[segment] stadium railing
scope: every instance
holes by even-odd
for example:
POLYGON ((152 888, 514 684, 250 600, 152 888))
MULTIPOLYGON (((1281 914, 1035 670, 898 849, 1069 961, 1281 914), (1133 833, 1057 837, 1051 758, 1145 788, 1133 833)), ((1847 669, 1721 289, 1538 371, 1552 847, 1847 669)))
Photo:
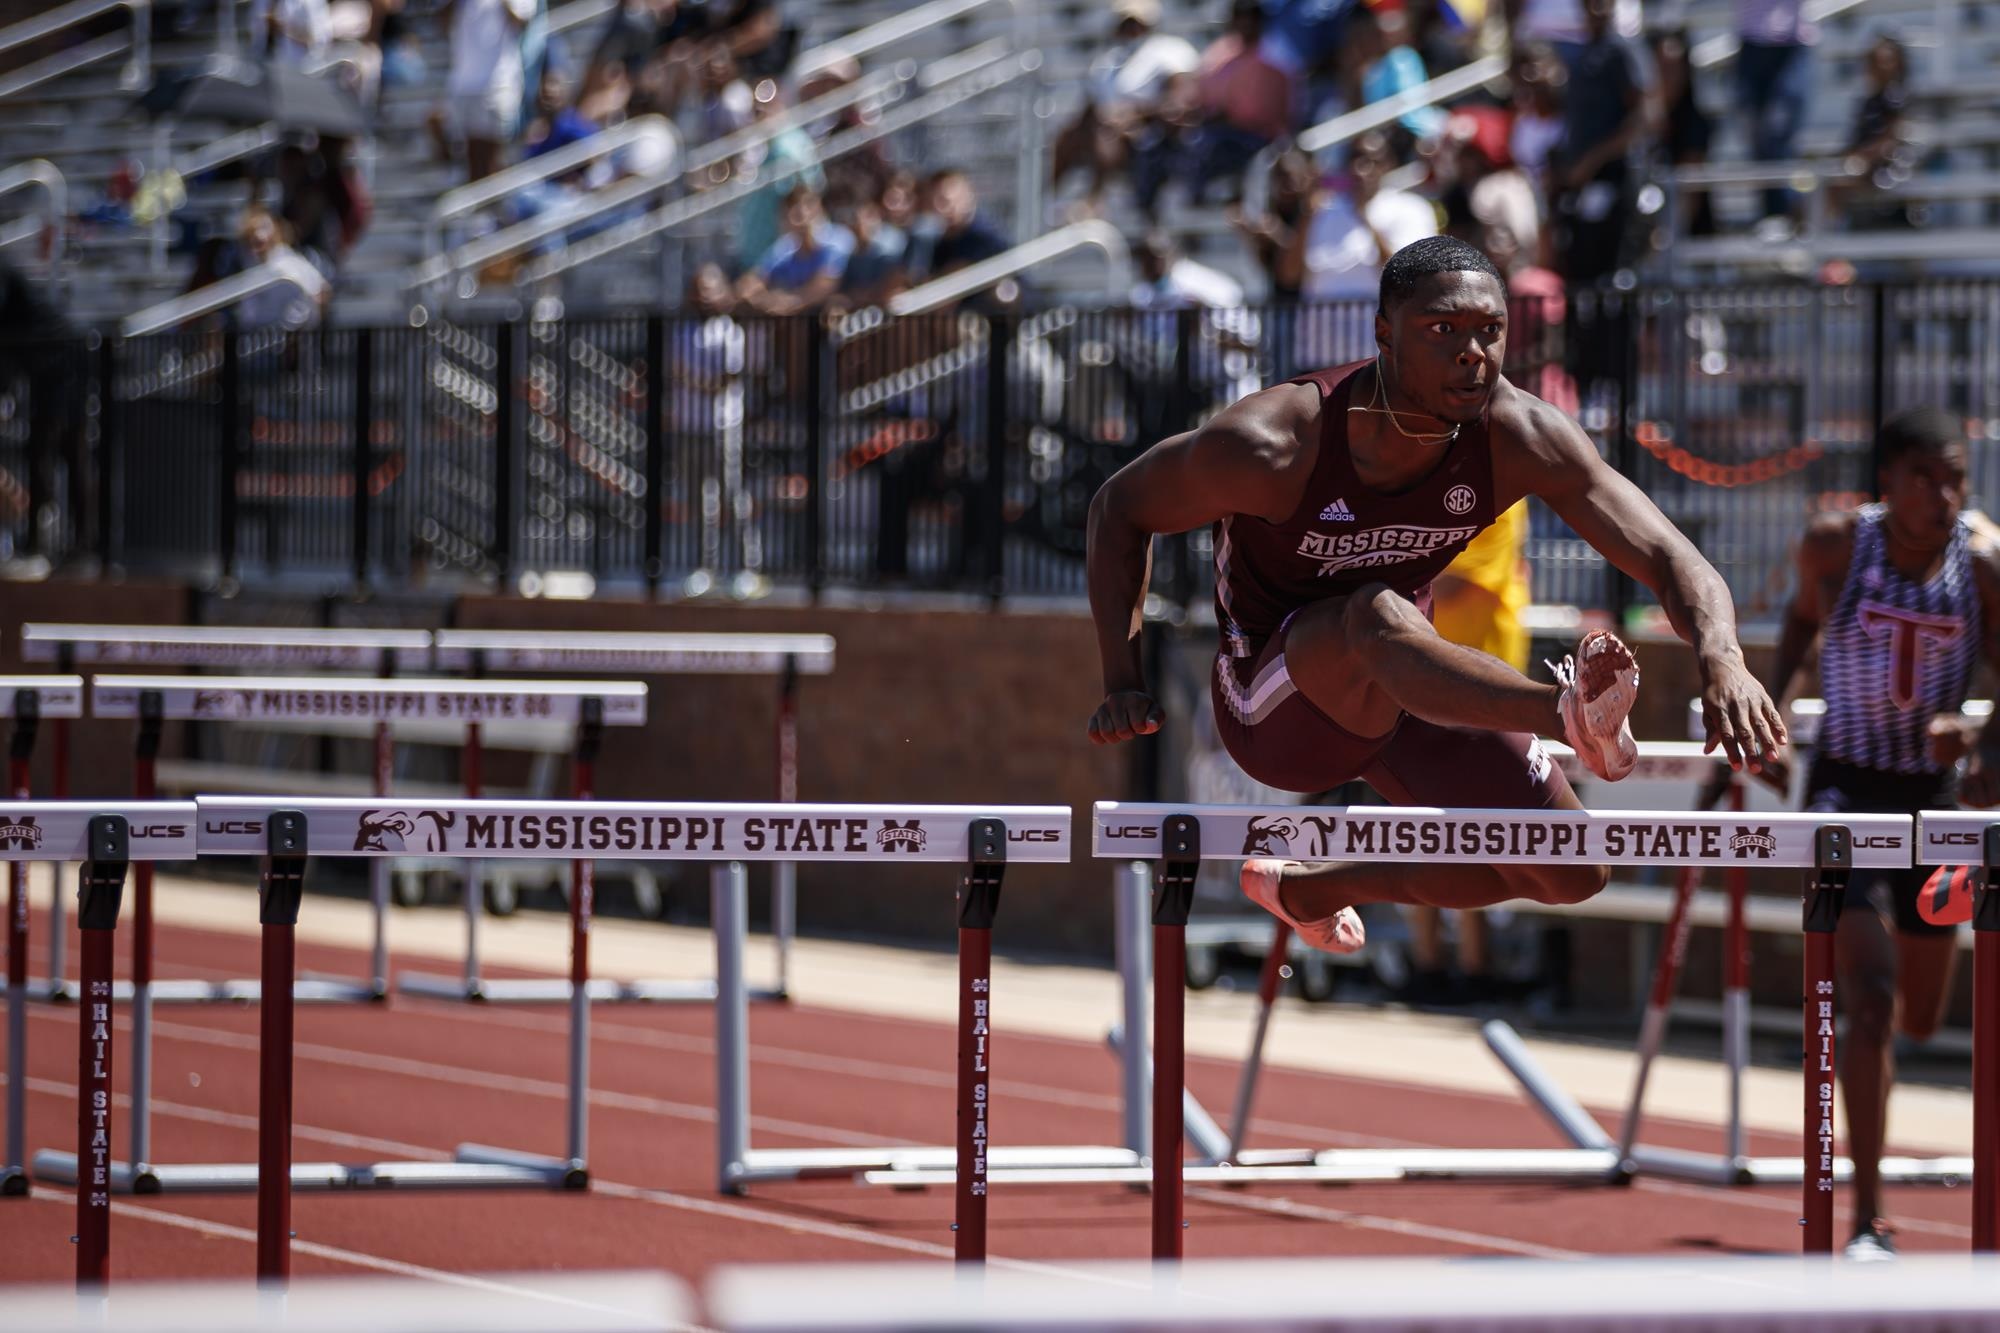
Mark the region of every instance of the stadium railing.
POLYGON ((38 16, 0 30, 0 55, 53 37, 90 20, 123 9, 130 15, 129 32, 96 36, 0 76, 0 101, 97 62, 130 53, 120 77, 121 86, 129 90, 143 87, 151 77, 151 0, 72 0, 38 16))
POLYGON ((39 217, 24 218, 0 228, 0 249, 39 238, 45 238, 44 264, 49 278, 56 278, 61 271, 67 214, 67 189, 64 175, 54 164, 42 159, 35 159, 0 170, 0 196, 22 189, 39 188, 43 191, 43 208, 39 217))

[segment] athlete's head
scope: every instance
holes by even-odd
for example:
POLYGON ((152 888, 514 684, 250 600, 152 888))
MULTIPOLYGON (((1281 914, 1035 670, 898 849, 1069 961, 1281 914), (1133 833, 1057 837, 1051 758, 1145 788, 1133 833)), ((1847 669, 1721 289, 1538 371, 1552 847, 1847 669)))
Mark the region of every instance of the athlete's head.
POLYGON ((1968 448, 1962 424, 1950 414, 1935 408, 1921 408, 1898 415, 1885 424, 1877 440, 1878 483, 1893 533, 1901 541, 1920 548, 1942 548, 1949 540, 1966 500, 1968 448))
POLYGON ((1382 370, 1399 399, 1450 424, 1472 423, 1482 416, 1501 373, 1506 348, 1507 289, 1499 271, 1485 253, 1457 238, 1439 236, 1417 241, 1394 254, 1382 271, 1376 330, 1382 370))

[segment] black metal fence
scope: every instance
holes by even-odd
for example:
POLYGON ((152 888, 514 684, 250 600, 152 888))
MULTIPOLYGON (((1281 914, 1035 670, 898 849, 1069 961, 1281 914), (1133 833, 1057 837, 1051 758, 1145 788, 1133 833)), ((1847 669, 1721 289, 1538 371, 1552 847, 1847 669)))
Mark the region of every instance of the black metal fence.
MULTIPOLYGON (((953 590, 992 596, 1081 594, 1086 506, 1099 483, 1141 449, 1298 370, 1371 354, 1372 308, 1356 305, 1172 311, 1056 309, 1004 318, 968 312, 835 326, 822 321, 688 315, 625 320, 283 332, 203 331, 127 340, 0 345, 0 556, 281 585, 402 587, 443 578, 516 586, 523 578, 583 570, 601 585, 748 590, 773 584, 953 590)), ((1849 502, 1868 486, 1870 442, 1881 418, 1906 405, 1944 405, 1973 423, 1976 492, 2000 496, 2000 283, 1613 291, 1515 302, 1509 374, 1574 413, 1608 457, 1698 541, 1751 615, 1771 609, 1786 590, 1788 545, 1810 512, 1849 502)), ((1536 507, 1529 550, 1537 600, 1610 608, 1638 596, 1552 514, 1536 507)), ((1183 603, 1205 598, 1211 575, 1206 532, 1163 544, 1155 587, 1183 603)))

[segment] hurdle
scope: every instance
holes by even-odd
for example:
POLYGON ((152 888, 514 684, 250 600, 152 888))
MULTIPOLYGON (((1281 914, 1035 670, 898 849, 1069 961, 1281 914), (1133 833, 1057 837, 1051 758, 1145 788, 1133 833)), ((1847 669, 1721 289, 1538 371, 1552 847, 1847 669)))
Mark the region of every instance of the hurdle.
MULTIPOLYGON (((718 1121, 725 1190, 753 1179, 799 1178, 810 1171, 748 1147, 747 996, 740 965, 745 903, 743 863, 750 860, 861 861, 879 865, 949 861, 965 867, 960 892, 958 1131, 949 1153, 960 1167, 954 1252, 963 1263, 984 1261, 991 1068, 991 930, 1006 865, 1069 860, 1069 811, 1062 807, 1009 807, 599 802, 515 802, 464 800, 426 805, 420 814, 442 856, 540 858, 555 850, 589 857, 712 861, 722 1001, 718 1009, 718 1121)), ((292 1190, 370 1185, 553 1185, 586 1188, 584 1096, 588 1046, 587 959, 574 961, 568 1158, 540 1159, 503 1149, 461 1144, 455 1163, 352 1166, 290 1163, 291 1030, 289 1005, 266 1005, 263 1037, 259 1167, 212 1168, 259 1192, 259 1278, 282 1282, 290 1268, 285 1234, 292 1190)), ((304 865, 308 857, 390 855, 375 834, 376 805, 347 799, 286 803, 274 798, 200 798, 198 812, 203 854, 264 856, 265 991, 278 995, 290 956, 304 865)))
MULTIPOLYGON (((601 726, 644 724, 646 687, 628 682, 532 682, 500 680, 477 683, 310 678, 99 676, 92 680, 91 707, 95 716, 135 716, 143 705, 162 719, 209 720, 345 718, 397 729, 437 722, 460 726, 472 719, 525 719, 573 729, 578 737, 577 781, 587 784, 601 726)), ((153 1164, 150 1158, 152 947, 150 884, 135 882, 132 1008, 134 1059, 129 1160, 113 1170, 114 1187, 137 1193, 242 1188, 228 1168, 153 1164)), ((369 816, 358 830, 355 853, 394 856, 442 850, 442 832, 427 812, 432 802, 364 798, 354 803, 369 816)), ((373 998, 373 986, 292 978, 288 972, 282 1004, 373 998)), ((70 1184, 77 1166, 66 1153, 37 1153, 33 1167, 38 1178, 70 1184)), ((225 983, 214 993, 234 999, 267 1001, 263 979, 225 983)), ((572 905, 572 931, 579 948, 588 930, 588 904, 581 899, 572 905)), ((203 818, 224 823, 258 821, 222 810, 203 818)), ((231 831, 221 827, 203 832, 220 836, 231 831)))
MULTIPOLYGON (((751 634, 442 630, 435 635, 433 658, 439 670, 462 670, 477 678, 489 673, 550 672, 635 675, 734 675, 775 676, 779 682, 774 743, 776 801, 787 804, 798 800, 797 709, 800 676, 831 674, 835 661, 835 640, 828 635, 785 633, 751 634)), ((790 955, 796 920, 795 864, 779 860, 772 864, 772 929, 775 958, 775 984, 751 989, 752 1000, 782 1000, 788 997, 790 955)), ((596 977, 590 981, 590 997, 595 1003, 712 1003, 718 995, 714 980, 623 980, 596 977)), ((494 1002, 547 1002, 567 998, 563 982, 513 981, 481 988, 481 998, 494 1002)), ((467 975, 471 984, 478 984, 476 972, 467 975)), ((433 978, 425 992, 436 994, 433 978)))
MULTIPOLYGON (((22 626, 22 656, 30 662, 57 662, 63 672, 75 671, 79 665, 370 672, 386 678, 401 669, 427 665, 432 637, 425 630, 115 625, 31 623, 22 626)), ((343 999, 384 999, 388 987, 386 932, 389 868, 387 863, 371 866, 371 899, 375 930, 370 994, 341 995, 343 999)), ((142 695, 134 759, 134 796, 144 800, 155 795, 160 730, 142 695)), ((73 998, 65 974, 64 898, 59 885, 51 918, 51 964, 49 981, 36 992, 56 1001, 73 998)), ((242 1000, 226 982, 220 989, 193 981, 155 982, 152 999, 160 1003, 200 1003, 242 1000)), ((375 728, 373 769, 376 795, 387 795, 393 780, 394 747, 385 723, 375 728)), ((70 751, 66 719, 56 721, 54 735, 54 798, 67 798, 70 751)), ((150 905, 153 865, 142 860, 134 868, 135 900, 150 905)), ((129 987, 119 982, 120 999, 129 998, 129 987)), ((329 996, 306 995, 304 1002, 320 1002, 329 996)))
MULTIPOLYGON (((82 1003, 78 1007, 77 1161, 89 1161, 88 1179, 76 1189, 76 1273, 79 1287, 102 1287, 109 1278, 110 1231, 109 1160, 113 1117, 112 1076, 114 1065, 111 982, 116 928, 128 864, 144 860, 192 858, 196 844, 195 805, 190 802, 78 802, 30 801, 12 805, 0 834, 0 856, 12 868, 32 861, 80 861, 79 892, 82 1003)), ((25 1195, 27 1181, 19 1166, 25 1129, 25 1049, 10 1032, 6 1194, 25 1195)), ((14 1029, 26 1015, 18 988, 9 996, 14 1029)))
MULTIPOLYGON (((1789 1157, 1754 1157, 1747 1154, 1741 1090, 1749 1062, 1751 1031, 1747 862, 1733 862, 1721 867, 1726 898, 1723 931, 1722 1055, 1726 1079, 1722 1153, 1714 1154, 1646 1144, 1639 1140, 1650 1071, 1663 1045, 1692 927, 1694 901, 1703 867, 1683 867, 1658 949, 1635 1051, 1635 1073, 1616 1144, 1625 1177, 1644 1174, 1716 1185, 1797 1184, 1802 1163, 1789 1157)), ((1726 800, 1728 809, 1750 822, 1745 803, 1752 776, 1730 770, 1720 752, 1704 754, 1699 739, 1686 742, 1642 742, 1634 777, 1694 781, 1710 779, 1702 795, 1705 809, 1726 800)), ((1971 1178, 1973 1158, 1959 1155, 1921 1158, 1890 1154, 1881 1160, 1881 1175, 1886 1184, 1955 1186, 1971 1178)), ((1822 699, 1795 699, 1789 710, 1791 744, 1800 751, 1812 748, 1825 709, 1822 699)), ((1550 1081, 1522 1082, 1525 1093, 1539 1102, 1551 1094, 1567 1098, 1550 1081)), ((1704 735, 1699 700, 1689 704, 1690 736, 1704 735)), ((1989 716, 1991 701, 1971 700, 1964 709, 1967 719, 1989 716)), ((1571 775, 1575 760, 1566 747, 1544 742, 1571 775)), ((1833 1167, 1836 1181, 1851 1179, 1852 1162, 1836 1156, 1833 1167)), ((1956 849, 1961 862, 1974 843, 1956 849)))
MULTIPOLYGON (((1183 1162, 1180 1086, 1184 1057, 1182 977, 1169 960, 1181 956, 1198 862, 1260 854, 1300 859, 1418 863, 1725 865, 1737 860, 1810 871, 1803 924, 1807 937, 1803 1029, 1809 1059, 1802 1178, 1807 1252, 1832 1252, 1832 1017, 1835 1005, 1831 933, 1848 872, 1854 865, 1887 867, 1911 865, 1915 841, 1914 821, 1904 816, 1850 815, 1834 824, 1816 815, 1758 815, 1755 826, 1731 813, 1452 810, 1412 807, 1326 807, 1305 814, 1295 807, 1187 806, 1099 802, 1093 811, 1093 855, 1110 859, 1154 858, 1161 862, 1154 904, 1156 966, 1154 983, 1156 1079, 1153 1096, 1153 1256, 1178 1261, 1184 1252, 1183 1188, 1187 1179, 1298 1183, 1351 1179, 1336 1162, 1324 1177, 1315 1164, 1188 1169, 1183 1162)), ((1413 1155, 1396 1150, 1382 1150, 1386 1167, 1413 1155)), ((1607 1146, 1602 1171, 1619 1165, 1607 1146)))

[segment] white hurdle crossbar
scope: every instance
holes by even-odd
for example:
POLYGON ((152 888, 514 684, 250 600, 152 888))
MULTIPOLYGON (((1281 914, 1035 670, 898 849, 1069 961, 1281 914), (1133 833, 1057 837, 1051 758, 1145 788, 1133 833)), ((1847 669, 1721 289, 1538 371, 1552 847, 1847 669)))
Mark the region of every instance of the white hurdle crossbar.
MULTIPOLYGON (((1915 821, 1906 816, 1737 815, 1730 813, 1450 810, 1428 808, 1187 806, 1098 802, 1093 813, 1093 854, 1101 858, 1159 860, 1155 897, 1155 1068, 1153 1145, 1153 1257, 1177 1261, 1184 1251, 1183 1178, 1192 1178, 1182 1159, 1183 975, 1170 961, 1183 956, 1195 873, 1201 860, 1272 856, 1307 861, 1364 861, 1427 864, 1725 865, 1738 862, 1813 870, 1816 878, 1807 898, 1807 1031, 1812 1033, 1813 1003, 1832 1013, 1831 911, 1850 867, 1911 865, 1915 821)), ((1826 1080, 1808 1079, 1808 1092, 1824 1088, 1823 1099, 1809 1098, 1805 1141, 1824 1170, 1804 1170, 1807 1249, 1831 1248, 1831 1130, 1816 1132, 1831 1124, 1831 1035, 1825 1037, 1826 1080)), ((1219 1169, 1230 1183, 1351 1181, 1364 1153, 1344 1151, 1306 1165, 1238 1165, 1219 1169)), ((1385 1171, 1432 1167, 1431 1155, 1382 1150, 1376 1162, 1385 1171)), ((1620 1164, 1609 1140, 1592 1152, 1600 1177, 1617 1170, 1620 1164)))
MULTIPOLYGON (((430 631, 403 629, 343 629, 28 623, 22 627, 22 655, 27 661, 56 663, 66 673, 83 666, 203 667, 239 670, 369 672, 383 677, 428 664, 431 648, 430 631)), ((302 994, 305 1002, 384 998, 388 984, 385 920, 389 895, 389 865, 370 866, 375 935, 370 994, 302 994)), ((135 744, 134 797, 149 800, 154 794, 160 723, 142 707, 135 744)), ((51 963, 49 981, 35 992, 56 1000, 72 998, 65 974, 65 900, 58 881, 51 918, 51 963)), ((175 980, 155 987, 153 1000, 164 1003, 197 1003, 244 999, 227 988, 175 980)), ((393 781, 394 748, 385 724, 376 726, 374 737, 374 780, 377 794, 386 794, 393 781)), ((54 725, 54 798, 68 798, 70 747, 66 720, 54 725)), ((134 867, 135 903, 150 906, 153 866, 143 860, 134 867)))
MULTIPOLYGON (((439 722, 464 726, 472 719, 528 720, 573 728, 579 738, 579 778, 587 772, 598 729, 606 725, 640 725, 645 717, 645 686, 627 682, 421 681, 315 678, 97 676, 92 682, 92 711, 95 716, 198 720, 349 719, 389 728, 439 722)), ((150 883, 141 882, 135 895, 134 963, 131 990, 134 1052, 130 1152, 116 1184, 134 1192, 222 1188, 214 1172, 152 1163, 150 1143, 150 1086, 153 1000, 150 883)), ((416 811, 431 803, 367 797, 358 803, 372 818, 371 841, 402 855, 430 852, 435 833, 416 811)), ((286 1002, 335 1002, 379 998, 373 983, 290 978, 286 1002)), ((263 1001, 262 982, 194 983, 215 998, 263 1001)), ((60 1153, 37 1156, 36 1174, 57 1182, 75 1169, 60 1153)), ((587 930, 587 903, 572 904, 573 929, 587 930)), ((203 817, 226 822, 236 817, 220 812, 203 817)), ((229 830, 203 828, 211 839, 229 830)), ((357 845, 348 855, 377 850, 357 845)), ((283 808, 298 809, 306 803, 293 800, 283 808)))
MULTIPOLYGON (((443 630, 435 635, 434 662, 438 669, 464 671, 478 679, 490 672, 647 675, 744 675, 777 677, 779 684, 774 744, 776 801, 798 800, 798 684, 801 676, 831 674, 835 663, 835 640, 829 635, 792 633, 610 632, 443 630)), ((776 966, 773 986, 752 989, 752 999, 783 1000, 788 996, 790 955, 796 920, 795 863, 780 860, 772 865, 772 930, 776 966)), ((593 1002, 711 1003, 717 998, 717 984, 712 980, 594 978, 589 989, 593 1002)), ((480 998, 498 1002, 558 1001, 567 995, 562 983, 528 981, 484 986, 480 998)))

